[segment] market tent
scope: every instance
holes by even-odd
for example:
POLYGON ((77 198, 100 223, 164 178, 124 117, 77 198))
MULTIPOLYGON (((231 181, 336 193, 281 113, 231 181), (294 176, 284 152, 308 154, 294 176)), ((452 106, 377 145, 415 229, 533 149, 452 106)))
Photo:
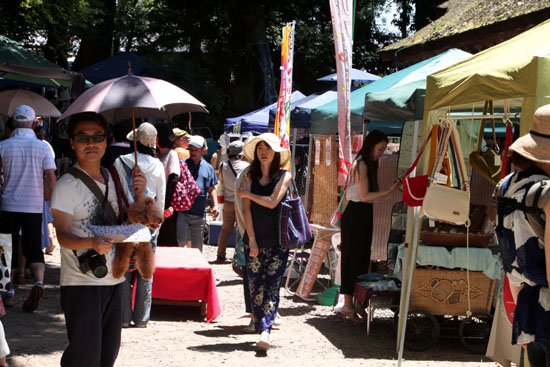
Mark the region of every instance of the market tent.
MULTIPOLYGON (((352 82, 363 83, 370 83, 381 78, 376 75, 357 69, 352 68, 351 77, 352 82)), ((337 82, 337 72, 317 79, 317 81, 324 81, 337 82)))
MULTIPOLYGON (((549 20, 509 40, 481 52, 463 61, 431 75, 427 79, 426 95, 422 128, 424 137, 434 123, 446 115, 451 108, 455 109, 469 105, 472 110, 482 105, 484 100, 494 100, 496 106, 517 106, 518 99, 521 106, 520 135, 527 133, 530 129, 534 110, 539 106, 550 103, 550 41, 547 36, 550 32, 550 20, 549 20)), ((411 245, 407 248, 406 262, 406 271, 403 276, 398 334, 399 364, 402 356, 405 324, 403 315, 408 314, 408 303, 417 254, 420 228, 420 212, 417 206, 409 217, 406 242, 411 245)))
POLYGON ((16 42, 4 36, 0 36, 0 77, 7 79, 36 84, 44 86, 61 87, 71 87, 73 80, 82 74, 69 71, 26 49, 16 42))
POLYGON ((501 100, 515 98, 523 98, 521 122, 521 136, 529 131, 534 110, 539 106, 550 103, 550 40, 548 36, 550 32, 550 19, 533 28, 509 40, 483 51, 468 59, 428 77, 425 104, 425 118, 428 111, 451 106, 464 105, 487 100, 501 100))
POLYGON ((144 76, 158 78, 162 78, 165 73, 162 68, 162 67, 132 52, 122 52, 80 70, 80 71, 86 78, 88 80, 95 84, 107 80, 123 76, 128 74, 128 67, 130 63, 133 76, 134 75, 144 76))
MULTIPOLYGON (((224 130, 227 132, 235 132, 239 133, 254 132, 263 133, 268 131, 269 115, 269 110, 277 107, 277 102, 241 116, 230 118, 226 118, 224 130)), ((305 95, 298 91, 294 91, 291 96, 291 102, 305 98, 305 95)))
MULTIPOLYGON (((425 79, 428 75, 458 62, 470 56, 470 54, 457 49, 451 49, 445 52, 380 79, 366 86, 352 92, 350 97, 351 119, 351 127, 352 131, 362 131, 363 119, 363 115, 365 104, 365 97, 367 93, 383 91, 395 86, 396 87, 418 82, 425 79)), ((332 134, 337 132, 337 123, 338 113, 337 100, 328 103, 322 106, 312 109, 311 118, 311 134, 317 134, 325 133, 332 134)))

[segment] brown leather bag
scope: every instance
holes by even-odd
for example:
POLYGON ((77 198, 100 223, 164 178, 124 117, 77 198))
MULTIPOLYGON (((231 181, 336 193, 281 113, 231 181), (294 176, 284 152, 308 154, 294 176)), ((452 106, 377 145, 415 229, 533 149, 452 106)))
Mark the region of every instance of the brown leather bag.
MULTIPOLYGON (((501 164, 494 164, 500 161, 500 156, 498 152, 493 149, 489 149, 484 152, 481 151, 482 146, 484 131, 486 123, 486 119, 483 119, 480 124, 480 128, 478 136, 477 148, 476 151, 472 152, 469 157, 469 164, 480 173, 488 180, 494 184, 498 183, 501 178, 501 164)), ((493 114, 493 105, 492 101, 486 101, 484 108, 484 116, 488 113, 493 114)), ((494 119, 489 119, 491 120, 493 139, 496 147, 496 136, 494 119)))

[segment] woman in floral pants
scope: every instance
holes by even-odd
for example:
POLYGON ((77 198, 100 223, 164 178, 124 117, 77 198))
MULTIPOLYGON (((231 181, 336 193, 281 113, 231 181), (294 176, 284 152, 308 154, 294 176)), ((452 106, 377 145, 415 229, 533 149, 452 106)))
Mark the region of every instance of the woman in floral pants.
POLYGON ((249 171, 243 182, 239 193, 242 199, 244 220, 246 232, 244 236, 246 264, 253 312, 256 330, 261 333, 260 339, 257 344, 259 350, 267 351, 270 346, 270 333, 279 303, 279 292, 288 257, 288 250, 282 247, 279 242, 279 210, 280 202, 285 196, 292 179, 290 172, 280 168, 287 163, 290 157, 290 151, 281 147, 278 139, 274 134, 266 133, 254 138, 243 147, 243 153, 251 163, 249 171))

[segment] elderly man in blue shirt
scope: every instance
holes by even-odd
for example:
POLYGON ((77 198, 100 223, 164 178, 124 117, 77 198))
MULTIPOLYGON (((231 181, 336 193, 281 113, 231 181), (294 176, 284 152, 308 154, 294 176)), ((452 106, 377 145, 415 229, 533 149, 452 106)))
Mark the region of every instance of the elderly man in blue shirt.
POLYGON ((178 245, 183 247, 187 245, 187 240, 190 233, 191 240, 191 248, 198 248, 202 253, 203 235, 206 225, 205 218, 205 212, 208 196, 211 200, 213 205, 212 212, 215 218, 219 214, 218 207, 218 201, 215 186, 218 182, 214 169, 207 161, 202 158, 207 150, 206 140, 201 136, 196 135, 191 137, 188 146, 190 156, 185 162, 201 191, 201 194, 195 200, 190 210, 179 213, 177 229, 178 233, 178 245))

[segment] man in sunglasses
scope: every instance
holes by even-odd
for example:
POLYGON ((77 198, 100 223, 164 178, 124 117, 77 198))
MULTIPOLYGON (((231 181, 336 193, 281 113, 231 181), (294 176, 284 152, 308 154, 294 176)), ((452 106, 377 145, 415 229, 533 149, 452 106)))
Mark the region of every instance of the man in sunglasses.
MULTIPOLYGON (((73 116, 69 119, 68 130, 71 145, 76 154, 77 162, 67 173, 60 177, 53 191, 51 207, 58 238, 61 248, 61 269, 60 282, 61 304, 65 317, 69 344, 62 355, 61 366, 113 366, 119 351, 121 336, 123 278, 117 279, 112 276, 111 267, 114 255, 112 239, 102 236, 93 236, 87 225, 112 225, 120 223, 119 199, 126 198, 130 204, 133 200, 125 180, 119 180, 120 185, 118 190, 113 176, 99 164, 106 149, 107 123, 101 115, 91 112, 84 112, 73 116), (102 258, 101 269, 107 270, 99 273, 94 270, 98 258, 102 258), (87 266, 81 266, 85 262, 87 266)), ((141 195, 146 187, 145 176, 140 172, 133 172, 133 188, 135 195, 141 195)))
POLYGON ((45 265, 43 252, 41 248, 41 239, 42 217, 44 201, 50 200, 52 191, 56 181, 55 170, 56 168, 52 153, 47 143, 37 139, 33 129, 36 122, 35 112, 30 106, 20 105, 13 111, 13 118, 15 130, 10 138, 0 142, 0 168, 3 169, 4 177, 1 198, 0 233, 12 233, 13 252, 12 267, 18 267, 18 246, 20 230, 22 235, 22 250, 35 281, 27 300, 23 303, 23 309, 28 312, 33 312, 37 307, 42 297, 45 265))

